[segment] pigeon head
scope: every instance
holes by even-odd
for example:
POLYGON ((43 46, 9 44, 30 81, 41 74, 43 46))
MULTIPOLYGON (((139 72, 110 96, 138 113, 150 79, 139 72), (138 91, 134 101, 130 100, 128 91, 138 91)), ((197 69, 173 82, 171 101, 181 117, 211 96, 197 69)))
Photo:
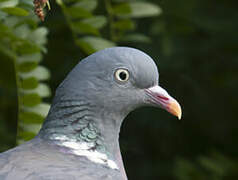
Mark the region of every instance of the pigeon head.
POLYGON ((115 48, 110 48, 97 52, 81 61, 69 74, 67 77, 59 87, 56 94, 58 98, 65 97, 75 99, 79 98, 91 104, 95 107, 95 111, 99 114, 101 113, 108 116, 120 116, 123 118, 131 111, 138 107, 145 106, 156 106, 164 109, 181 119, 181 109, 177 101, 173 98, 162 88, 158 85, 159 77, 157 68, 153 60, 148 55, 137 49, 124 47, 113 47, 115 48))
POLYGON ((120 153, 119 143, 118 141, 121 124, 126 115, 137 107, 146 106, 153 106, 162 108, 181 119, 181 108, 177 101, 173 98, 162 88, 158 85, 159 77, 157 68, 153 60, 147 55, 141 51, 132 48, 122 47, 115 47, 100 51, 91 55, 79 62, 60 85, 57 89, 50 111, 39 134, 40 137, 52 140, 56 144, 68 148, 67 151, 79 156, 85 156, 90 160, 96 163, 104 164, 113 169, 120 169, 124 177, 126 177, 120 153))

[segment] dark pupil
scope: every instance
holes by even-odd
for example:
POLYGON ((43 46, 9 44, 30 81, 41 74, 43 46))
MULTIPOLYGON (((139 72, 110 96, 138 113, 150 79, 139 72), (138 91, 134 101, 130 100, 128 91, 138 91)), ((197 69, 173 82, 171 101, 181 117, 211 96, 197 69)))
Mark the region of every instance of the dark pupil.
POLYGON ((124 72, 120 72, 119 76, 121 80, 126 80, 127 76, 128 75, 124 72))

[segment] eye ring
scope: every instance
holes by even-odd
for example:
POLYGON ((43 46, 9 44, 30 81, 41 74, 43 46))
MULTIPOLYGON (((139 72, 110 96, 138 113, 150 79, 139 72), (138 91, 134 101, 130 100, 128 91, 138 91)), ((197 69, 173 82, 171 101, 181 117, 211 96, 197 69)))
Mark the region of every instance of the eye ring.
POLYGON ((130 76, 129 71, 127 69, 119 68, 121 69, 117 69, 114 74, 116 80, 120 82, 124 82, 123 83, 128 81, 130 76))

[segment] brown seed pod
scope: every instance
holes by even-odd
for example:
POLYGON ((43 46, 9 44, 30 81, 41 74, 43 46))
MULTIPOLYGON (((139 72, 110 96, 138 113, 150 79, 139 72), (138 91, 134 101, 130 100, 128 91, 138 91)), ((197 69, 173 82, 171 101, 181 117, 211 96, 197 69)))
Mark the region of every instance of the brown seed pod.
POLYGON ((45 10, 43 10, 46 5, 48 2, 48 0, 35 0, 33 1, 35 9, 34 10, 35 14, 39 17, 41 21, 44 21, 45 16, 44 11, 45 10))

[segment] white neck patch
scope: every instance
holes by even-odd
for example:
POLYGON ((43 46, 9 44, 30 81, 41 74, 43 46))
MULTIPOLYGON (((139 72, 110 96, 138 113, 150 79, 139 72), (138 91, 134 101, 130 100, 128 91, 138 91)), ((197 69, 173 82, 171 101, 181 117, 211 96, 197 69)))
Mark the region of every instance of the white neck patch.
POLYGON ((59 136, 52 138, 55 140, 61 140, 61 142, 57 143, 58 145, 66 147, 71 149, 73 153, 74 154, 80 156, 84 156, 86 157, 93 162, 105 165, 111 168, 112 169, 119 169, 117 165, 113 160, 109 159, 107 155, 99 152, 95 150, 91 150, 91 149, 94 145, 94 143, 78 142, 71 140, 68 137, 64 136, 59 136))

